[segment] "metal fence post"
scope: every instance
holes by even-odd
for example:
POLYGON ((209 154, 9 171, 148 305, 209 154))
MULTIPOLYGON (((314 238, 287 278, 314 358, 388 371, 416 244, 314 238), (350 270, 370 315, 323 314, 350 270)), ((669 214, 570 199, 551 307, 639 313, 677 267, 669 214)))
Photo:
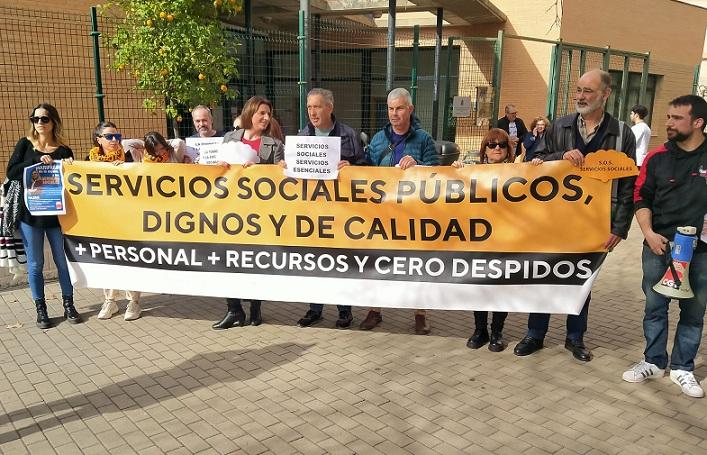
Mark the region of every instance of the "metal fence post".
POLYGON ((445 97, 443 117, 443 125, 442 140, 449 140, 450 106, 449 106, 451 95, 451 83, 450 83, 452 68, 453 45, 455 37, 448 37, 447 52, 447 63, 445 91, 445 97))
POLYGON ((90 35, 92 36, 93 44, 93 55, 96 91, 95 96, 96 97, 99 122, 103 122, 105 118, 104 104, 103 100, 104 96, 102 84, 100 53, 100 44, 99 40, 100 34, 98 30, 97 9, 94 5, 90 10, 92 29, 90 35))
POLYGON ((608 72, 610 68, 611 48, 610 46, 606 46, 606 48, 604 52, 603 65, 603 70, 608 72))
POLYGON ((558 46, 556 43, 552 48, 550 64, 550 69, 548 81, 549 81, 549 87, 546 105, 546 115, 549 120, 554 120, 555 108, 556 108, 557 88, 555 84, 555 77, 557 58, 558 46))
POLYGON ((434 82, 433 83, 433 97, 431 135, 436 140, 438 139, 439 107, 440 79, 441 54, 442 40, 443 14, 443 8, 438 8, 436 12, 435 50, 434 82))
MULTIPOLYGON (((560 94, 560 82, 562 71, 564 51, 564 45, 561 39, 560 39, 557 45, 557 52, 555 56, 555 71, 553 83, 555 92, 554 95, 554 105, 553 118, 558 117, 558 110, 560 102, 559 98, 560 94)), ((569 95, 565 92, 564 96, 566 97, 569 95)), ((564 115, 563 111, 559 116, 564 115)))
POLYGON ((299 31, 298 35, 299 53, 299 79, 298 83, 299 89, 299 100, 300 104, 299 109, 299 129, 303 129, 305 127, 307 120, 306 101, 307 83, 306 72, 307 51, 305 31, 305 11, 299 10, 299 31))
POLYGON ((650 62, 650 51, 643 61, 643 65, 640 84, 639 95, 638 103, 642 105, 644 104, 648 78, 650 62))
POLYGON ((245 86, 244 100, 256 94, 255 93, 255 88, 254 63, 255 59, 254 54, 254 37, 252 21, 252 7, 251 0, 244 0, 246 35, 246 64, 247 80, 245 86))
POLYGON ((396 15, 396 0, 389 0, 388 13, 388 24, 387 47, 387 60, 386 83, 386 92, 390 92, 394 88, 395 78, 395 57, 396 15))
POLYGON ((579 70, 579 74, 580 76, 584 74, 585 73, 586 63, 586 50, 581 48, 580 53, 579 70))
POLYGON ((411 81, 410 91, 413 105, 416 105, 416 98, 418 85, 417 84, 417 69, 419 61, 419 49, 420 27, 419 25, 415 25, 414 28, 413 39, 412 58, 411 81))
POLYGON ((562 101, 562 112, 565 113, 567 112, 569 99, 569 89, 572 72, 573 53, 573 49, 568 49, 567 53, 568 57, 567 62, 567 68, 564 79, 563 84, 563 93, 566 95, 562 101))
POLYGON ((622 76, 621 87, 620 89, 621 91, 619 99, 619 109, 617 118, 624 121, 626 120, 625 109, 626 111, 628 101, 629 73, 630 61, 630 57, 625 54, 622 76))
POLYGON ((498 30, 497 38, 494 50, 494 72, 493 77, 494 97, 492 107, 492 115, 491 124, 495 127, 497 126, 501 91, 502 69, 503 47, 503 39, 504 35, 503 30, 498 30))

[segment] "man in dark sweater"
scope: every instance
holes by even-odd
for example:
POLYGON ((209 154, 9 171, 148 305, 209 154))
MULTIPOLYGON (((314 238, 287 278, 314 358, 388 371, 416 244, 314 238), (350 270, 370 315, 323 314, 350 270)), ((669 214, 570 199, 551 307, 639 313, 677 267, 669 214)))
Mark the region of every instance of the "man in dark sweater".
MULTIPOLYGON (((603 149, 612 149, 623 152, 635 161, 635 137, 627 124, 620 122, 605 111, 604 106, 611 93, 610 75, 606 72, 595 68, 581 76, 577 83, 575 101, 577 113, 562 117, 555 122, 545 136, 545 144, 541 144, 536 151, 535 157, 547 161, 564 159, 576 166, 582 166, 586 154, 603 149)), ((627 237, 633 214, 633 189, 636 177, 626 177, 614 182, 616 190, 612 192, 611 232, 603 247, 610 252, 623 239, 627 237)), ((580 361, 587 362, 591 360, 591 353, 584 345, 583 338, 587 328, 588 308, 591 297, 590 293, 579 315, 568 315, 565 347, 572 352, 574 357, 580 361)), ((528 335, 514 348, 514 353, 519 356, 532 354, 543 347, 543 341, 549 325, 550 314, 530 314, 528 322, 528 335)))
POLYGON ((667 123, 667 143, 648 154, 644 161, 635 188, 634 197, 637 220, 645 237, 642 255, 643 275, 642 287, 646 297, 645 313, 643 324, 646 346, 643 359, 622 375, 626 382, 642 382, 647 379, 662 377, 668 364, 667 344, 668 330, 668 310, 670 299, 656 292, 653 287, 665 273, 670 253, 670 243, 674 238, 677 227, 696 227, 698 240, 690 266, 689 282, 694 293, 693 298, 679 300, 680 314, 669 364, 671 380, 680 386, 685 395, 697 398, 704 398, 704 391, 693 375, 695 359, 701 340, 707 295, 707 142, 704 131, 707 120, 707 101, 693 94, 674 99, 669 105, 667 123))
MULTIPOLYGON (((341 156, 338 169, 350 165, 365 165, 366 161, 360 139, 352 128, 338 121, 333 114, 334 106, 334 99, 333 94, 330 90, 319 88, 314 88, 307 94, 307 107, 309 122, 297 135, 302 136, 329 136, 341 138, 341 156)), ((306 327, 319 322, 322 318, 323 305, 311 303, 306 315, 297 322, 299 326, 306 327)), ((351 306, 338 305, 339 317, 335 324, 337 328, 349 328, 353 319, 351 306)))
POLYGON ((515 149, 515 157, 520 156, 522 151, 521 146, 523 139, 528 132, 528 130, 523 121, 523 120, 517 117, 518 112, 516 107, 512 104, 505 105, 505 116, 499 119, 497 123, 497 127, 507 132, 515 149))

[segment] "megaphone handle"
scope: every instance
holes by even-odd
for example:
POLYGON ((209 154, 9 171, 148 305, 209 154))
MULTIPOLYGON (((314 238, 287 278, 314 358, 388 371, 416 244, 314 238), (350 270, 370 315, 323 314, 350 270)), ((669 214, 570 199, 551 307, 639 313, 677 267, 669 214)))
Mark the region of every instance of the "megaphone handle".
POLYGON ((677 289, 678 287, 679 289, 681 285, 681 281, 679 278, 672 259, 671 251, 670 249, 666 249, 666 257, 668 264, 669 269, 670 269, 673 279, 674 284, 673 287, 677 289))

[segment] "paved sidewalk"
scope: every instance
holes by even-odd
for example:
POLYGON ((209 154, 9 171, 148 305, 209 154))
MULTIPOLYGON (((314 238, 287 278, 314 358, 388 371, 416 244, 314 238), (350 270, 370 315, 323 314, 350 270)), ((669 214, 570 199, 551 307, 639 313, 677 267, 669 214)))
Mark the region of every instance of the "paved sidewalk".
MULTIPOLYGON (((512 348, 525 334, 526 315, 510 314, 505 332, 512 345, 502 354, 464 347, 474 323, 470 312, 430 311, 431 336, 413 335, 413 313, 408 310, 384 310, 384 323, 372 332, 333 329, 337 309, 327 306, 323 323, 303 330, 295 325, 307 305, 266 302, 263 306, 265 325, 214 332, 209 326, 225 312, 222 299, 161 295, 145 296, 143 318, 126 323, 121 314, 106 322, 95 319, 103 294, 95 290, 77 290, 77 307, 89 321, 75 326, 62 322, 46 332, 36 328, 33 304, 27 287, 0 293, 0 400, 0 452, 9 454, 36 453, 157 454, 161 453, 328 454, 591 454, 690 454, 707 453, 707 400, 689 399, 666 377, 643 384, 623 383, 621 373, 642 356, 643 295, 640 289, 640 232, 634 227, 631 238, 610 255, 595 286, 586 341, 596 357, 590 364, 579 364, 564 348, 564 317, 553 317, 545 349, 524 359, 513 356, 512 348), (6 329, 19 321, 23 327, 6 329)), ((48 284, 50 316, 61 315, 58 284, 48 284)), ((707 375, 704 338, 695 373, 701 379, 707 375)), ((356 327, 366 314, 363 307, 354 310, 356 327)))

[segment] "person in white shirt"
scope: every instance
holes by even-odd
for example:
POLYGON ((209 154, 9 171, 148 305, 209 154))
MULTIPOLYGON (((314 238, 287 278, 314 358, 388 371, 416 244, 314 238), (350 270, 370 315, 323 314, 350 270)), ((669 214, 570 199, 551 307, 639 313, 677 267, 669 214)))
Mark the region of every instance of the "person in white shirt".
POLYGON ((630 118, 633 123, 632 130, 636 138, 636 165, 640 167, 647 154, 651 135, 650 127, 645 123, 645 119, 648 114, 648 110, 645 106, 637 104, 631 108, 630 118))

